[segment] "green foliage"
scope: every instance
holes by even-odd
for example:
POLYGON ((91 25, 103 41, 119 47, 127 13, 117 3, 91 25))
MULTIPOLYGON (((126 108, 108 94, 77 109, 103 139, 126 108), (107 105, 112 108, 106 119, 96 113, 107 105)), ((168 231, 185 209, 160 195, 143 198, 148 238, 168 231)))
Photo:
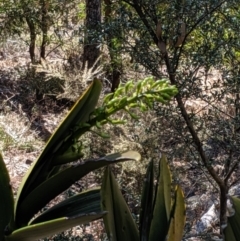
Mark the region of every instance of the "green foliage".
POLYGON ((170 171, 165 157, 162 157, 159 163, 159 174, 157 186, 154 188, 154 165, 153 161, 150 162, 146 174, 142 195, 141 208, 140 227, 138 231, 135 223, 113 175, 109 168, 107 168, 104 174, 104 178, 101 190, 102 198, 102 209, 108 212, 106 216, 104 216, 104 222, 109 239, 114 241, 121 240, 150 240, 165 240, 167 239, 177 241, 181 241, 185 222, 185 207, 183 194, 179 186, 176 187, 174 199, 171 198, 171 180, 170 171))
POLYGON ((228 241, 239 241, 240 239, 240 203, 240 199, 235 197, 230 197, 231 203, 232 203, 232 207, 229 207, 228 214, 229 215, 228 218, 227 226, 224 230, 225 240, 228 241))
POLYGON ((139 240, 139 236, 136 225, 134 221, 131 216, 131 213, 123 197, 116 181, 109 168, 105 170, 101 193, 103 210, 107 211, 108 215, 106 219, 104 219, 105 227, 108 234, 109 239, 114 241, 119 240, 139 240))
POLYGON ((175 86, 169 85, 168 80, 155 80, 152 76, 138 82, 136 86, 131 80, 124 85, 120 85, 118 89, 113 93, 106 95, 103 101, 103 105, 95 110, 93 113, 93 116, 97 116, 93 119, 96 121, 96 125, 99 129, 104 124, 108 122, 112 124, 120 124, 125 122, 123 120, 115 119, 110 118, 113 114, 121 110, 123 110, 129 114, 133 119, 138 119, 138 116, 131 110, 135 109, 139 109, 143 112, 153 108, 155 103, 160 102, 158 103, 167 104, 173 96, 177 94, 177 90, 175 86))
POLYGON ((41 211, 49 202, 68 188, 77 181, 90 172, 113 163, 134 160, 140 160, 140 154, 133 151, 112 154, 96 159, 85 160, 81 162, 77 162, 83 155, 81 151, 83 146, 78 140, 81 136, 102 121, 103 123, 110 122, 116 124, 116 122, 109 120, 110 115, 135 103, 139 106, 139 100, 143 100, 152 104, 155 99, 164 103, 172 97, 176 92, 176 88, 168 85, 166 81, 157 81, 155 85, 153 79, 149 78, 140 82, 135 91, 132 81, 113 94, 113 101, 107 101, 109 97, 106 97, 102 107, 95 109, 102 87, 100 80, 94 79, 92 83, 73 107, 67 116, 46 144, 45 148, 36 161, 25 176, 18 191, 14 207, 11 186, 9 186, 9 178, 7 170, 2 159, 0 159, 0 169, 1 173, 0 186, 0 190, 3 196, 0 200, 0 216, 3 217, 0 224, 2 241, 4 236, 4 240, 9 241, 17 240, 22 241, 37 239, 53 234, 79 224, 89 222, 103 217, 107 212, 101 210, 100 205, 100 190, 98 189, 80 193, 50 208, 36 217, 35 215, 41 211), (124 90, 125 96, 120 95, 124 90), (117 99, 120 104, 115 104, 117 99))
POLYGON ((11 221, 13 217, 13 207, 14 203, 12 190, 10 184, 10 178, 7 169, 3 160, 2 155, 0 155, 0 190, 1 194, 0 205, 0 216, 1 214, 0 223, 0 240, 3 240, 4 238, 4 233, 5 229, 7 226, 11 221))
POLYGON ((79 3, 78 8, 79 8, 79 12, 78 15, 80 19, 84 19, 86 16, 85 9, 86 11, 86 4, 84 3, 79 3))

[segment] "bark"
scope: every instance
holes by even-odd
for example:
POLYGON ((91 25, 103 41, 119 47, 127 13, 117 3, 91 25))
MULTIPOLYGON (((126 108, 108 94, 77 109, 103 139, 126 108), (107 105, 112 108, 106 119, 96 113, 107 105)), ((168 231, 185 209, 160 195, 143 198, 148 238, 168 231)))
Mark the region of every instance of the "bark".
POLYGON ((48 15, 49 1, 47 0, 41 0, 40 2, 41 6, 42 16, 41 26, 42 34, 42 40, 40 54, 41 58, 44 59, 46 58, 46 47, 48 42, 48 38, 49 20, 48 15))
POLYGON ((35 52, 36 38, 37 34, 36 36, 36 30, 34 22, 32 18, 30 17, 32 16, 26 16, 26 21, 29 28, 30 34, 30 40, 29 51, 32 64, 33 62, 34 64, 36 60, 35 56, 35 52))
POLYGON ((84 51, 83 56, 83 68, 85 68, 87 63, 88 68, 91 68, 99 57, 100 53, 99 44, 97 40, 97 32, 100 26, 101 20, 101 0, 86 0, 86 13, 85 26, 86 30, 84 51))

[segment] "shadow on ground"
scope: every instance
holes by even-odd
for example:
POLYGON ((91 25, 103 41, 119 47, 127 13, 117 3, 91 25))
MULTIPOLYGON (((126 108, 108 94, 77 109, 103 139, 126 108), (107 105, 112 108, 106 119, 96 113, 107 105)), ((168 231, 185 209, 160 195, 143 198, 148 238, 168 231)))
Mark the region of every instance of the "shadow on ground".
MULTIPOLYGON (((28 119, 31 124, 30 127, 43 141, 47 141, 51 135, 48 129, 45 127, 46 121, 43 117, 48 114, 51 119, 51 114, 56 115, 61 114, 64 110, 69 108, 73 106, 74 102, 67 99, 56 99, 56 92, 52 95, 43 93, 39 93, 37 89, 37 85, 31 77, 27 73, 27 69, 26 72, 17 70, 18 69, 13 69, 10 71, 0 70, 0 111, 4 111, 6 108, 10 111, 14 111, 21 115, 25 115, 28 119)), ((35 81, 42 81, 39 78, 35 81)))

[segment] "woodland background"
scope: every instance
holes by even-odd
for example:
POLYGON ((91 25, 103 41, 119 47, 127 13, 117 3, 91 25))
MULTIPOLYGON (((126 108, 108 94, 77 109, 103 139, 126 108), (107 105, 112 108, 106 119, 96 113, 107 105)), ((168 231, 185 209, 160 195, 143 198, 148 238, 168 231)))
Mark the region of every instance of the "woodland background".
MULTIPOLYGON (((156 0, 115 0, 73 0, 10 0, 0 2, 0 145, 1 150, 11 175, 12 185, 16 189, 26 171, 43 148, 50 135, 86 87, 94 77, 100 78, 105 86, 102 96, 116 89, 118 85, 131 79, 135 82, 150 75, 157 79, 167 79, 178 88, 179 94, 167 105, 156 105, 153 110, 146 113, 136 113, 140 118, 136 120, 129 118, 122 112, 118 117, 129 121, 123 126, 107 126, 107 131, 111 137, 106 140, 90 133, 82 140, 86 156, 100 156, 108 153, 130 149, 139 151, 143 157, 141 163, 131 163, 117 164, 114 169, 124 195, 136 220, 139 216, 139 199, 146 166, 150 158, 158 159, 161 152, 166 153, 173 175, 174 182, 180 184, 184 191, 187 204, 187 222, 185 230, 184 240, 218 240, 219 225, 226 221, 226 209, 227 193, 238 195, 239 176, 240 114, 239 78, 240 44, 239 38, 240 26, 240 3, 235 0, 222 1, 176 0, 172 1, 156 0), (212 204, 216 204, 216 212, 220 217, 207 228, 199 228, 199 220, 212 204)), ((106 240, 103 224, 99 221, 93 224, 78 227, 46 240, 106 240)), ((85 178, 83 182, 76 183, 64 196, 98 184, 102 172, 96 172, 85 178)))

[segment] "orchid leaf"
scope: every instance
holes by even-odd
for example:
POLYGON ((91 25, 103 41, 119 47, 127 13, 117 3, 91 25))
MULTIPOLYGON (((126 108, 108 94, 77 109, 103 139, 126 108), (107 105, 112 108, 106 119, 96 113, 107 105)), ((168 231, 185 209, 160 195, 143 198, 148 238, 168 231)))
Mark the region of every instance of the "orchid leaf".
POLYGON ((5 237, 5 241, 32 241, 52 235, 61 232, 74 226, 75 226, 86 223, 102 218, 106 213, 107 212, 102 212, 98 213, 93 213, 75 216, 76 217, 64 217, 57 219, 49 221, 31 225, 15 230, 13 233, 8 236, 5 237))
POLYGON ((33 216, 50 201, 58 195, 64 191, 81 178, 90 172, 105 166, 113 163, 125 161, 140 160, 140 154, 133 151, 128 151, 130 152, 112 154, 95 160, 90 160, 67 168, 48 179, 31 192, 23 201, 19 206, 17 212, 17 217, 20 217, 21 225, 26 225, 33 216))
POLYGON ((108 212, 104 218, 104 222, 105 226, 110 241, 120 241, 124 240, 139 241, 139 233, 136 225, 133 219, 130 211, 124 199, 117 183, 112 173, 109 168, 106 168, 104 175, 104 178, 101 190, 102 200, 102 209, 108 212))

